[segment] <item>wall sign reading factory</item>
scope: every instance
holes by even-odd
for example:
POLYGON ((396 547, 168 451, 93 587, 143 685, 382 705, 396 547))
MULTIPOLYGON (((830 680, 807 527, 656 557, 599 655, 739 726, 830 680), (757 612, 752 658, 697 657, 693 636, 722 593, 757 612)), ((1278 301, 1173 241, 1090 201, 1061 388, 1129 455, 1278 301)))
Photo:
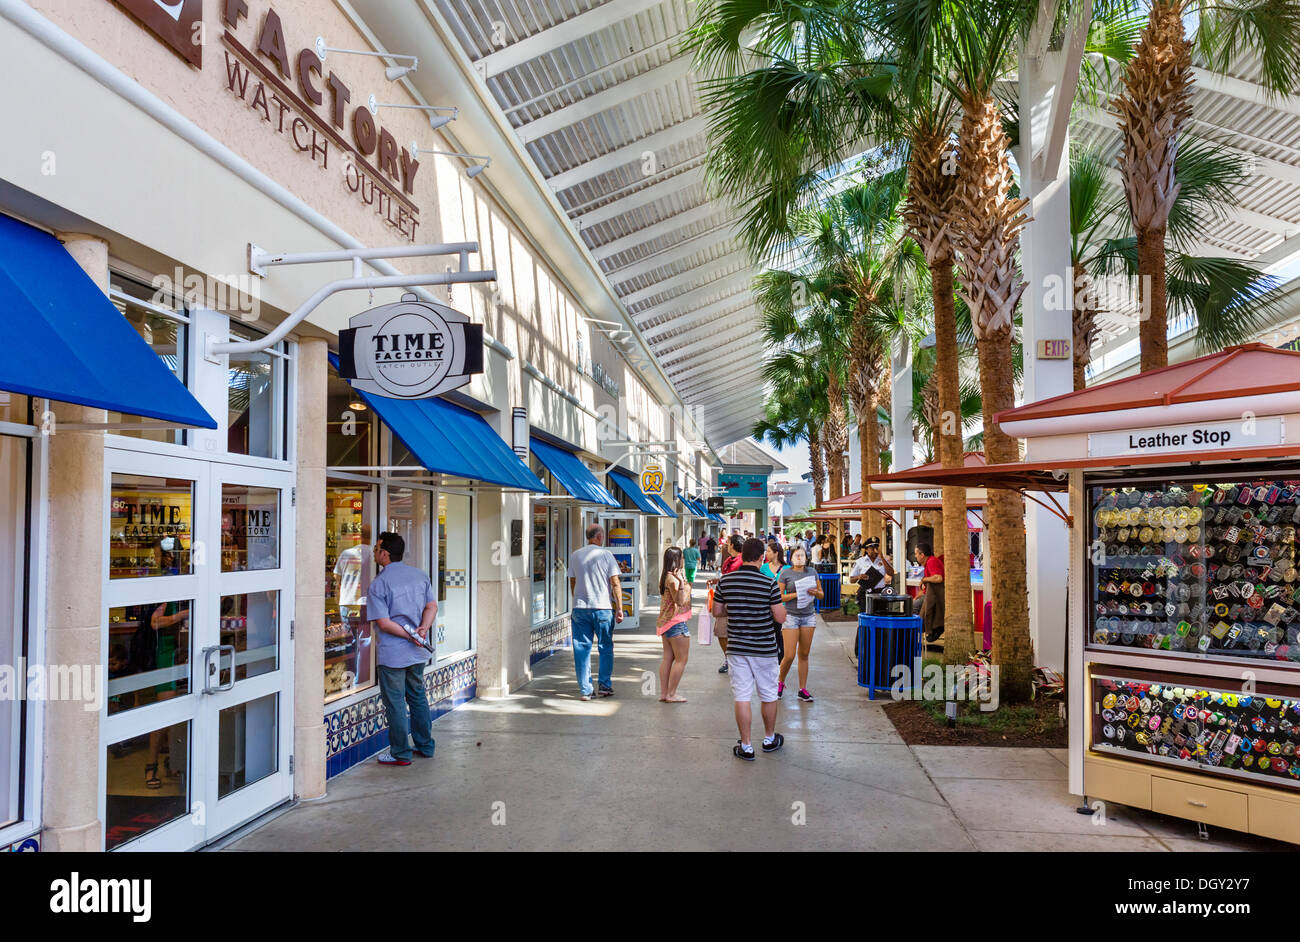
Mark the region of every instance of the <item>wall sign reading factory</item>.
POLYGON ((248 17, 248 0, 222 0, 225 83, 229 93, 240 99, 294 150, 324 169, 336 171, 343 186, 409 241, 414 242, 419 224, 419 210, 412 198, 419 162, 399 144, 392 133, 378 124, 365 101, 367 96, 355 91, 331 68, 326 67, 313 47, 302 47, 291 55, 282 18, 270 7, 255 34, 242 41, 235 33, 248 17))

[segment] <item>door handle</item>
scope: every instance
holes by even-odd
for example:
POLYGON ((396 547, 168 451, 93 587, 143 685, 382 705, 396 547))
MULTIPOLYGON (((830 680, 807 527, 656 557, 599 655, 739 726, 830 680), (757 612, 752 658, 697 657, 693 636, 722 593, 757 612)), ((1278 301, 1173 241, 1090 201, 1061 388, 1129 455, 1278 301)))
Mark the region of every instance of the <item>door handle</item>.
POLYGON ((202 692, 207 695, 232 690, 235 682, 235 646, 230 644, 206 647, 203 651, 204 684, 202 692), (219 656, 216 664, 212 663, 212 653, 227 651, 231 654, 230 679, 228 683, 212 686, 211 680, 214 675, 219 677, 220 661, 219 656))

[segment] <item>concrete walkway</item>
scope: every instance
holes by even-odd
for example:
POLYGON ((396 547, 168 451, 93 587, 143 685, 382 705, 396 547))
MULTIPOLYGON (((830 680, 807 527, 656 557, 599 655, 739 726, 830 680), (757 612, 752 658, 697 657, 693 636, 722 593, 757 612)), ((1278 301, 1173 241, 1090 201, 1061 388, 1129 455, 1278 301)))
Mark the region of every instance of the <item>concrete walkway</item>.
MULTIPOLYGON (((571 654, 564 650, 536 664, 532 684, 508 698, 474 701, 435 722, 436 759, 397 769, 366 762, 330 781, 326 799, 297 806, 232 844, 234 850, 1165 850, 1240 849, 1290 847, 1216 829, 1211 843, 1199 841, 1193 823, 1112 807, 1103 826, 1073 811, 1078 802, 1067 793, 1064 749, 906 747, 881 709, 855 683, 852 628, 848 623, 821 624, 814 640, 809 688, 817 702, 800 704, 788 687, 777 718, 785 749, 744 763, 730 755, 736 736, 727 677, 718 674, 719 648, 695 644, 679 691, 690 702, 673 705, 658 702, 657 671, 661 647, 649 612, 636 630, 616 632, 614 698, 579 701, 571 654)), ((762 726, 755 703, 754 742, 761 740, 762 726)))

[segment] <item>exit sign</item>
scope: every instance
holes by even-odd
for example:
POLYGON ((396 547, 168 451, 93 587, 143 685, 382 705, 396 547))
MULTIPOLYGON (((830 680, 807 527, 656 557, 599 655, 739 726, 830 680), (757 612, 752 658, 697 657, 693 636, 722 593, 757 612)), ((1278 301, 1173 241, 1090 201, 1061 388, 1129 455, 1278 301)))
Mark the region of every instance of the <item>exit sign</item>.
POLYGON ((1070 359, 1071 355, 1070 340, 1038 340, 1037 358, 1041 360, 1049 360, 1070 359))

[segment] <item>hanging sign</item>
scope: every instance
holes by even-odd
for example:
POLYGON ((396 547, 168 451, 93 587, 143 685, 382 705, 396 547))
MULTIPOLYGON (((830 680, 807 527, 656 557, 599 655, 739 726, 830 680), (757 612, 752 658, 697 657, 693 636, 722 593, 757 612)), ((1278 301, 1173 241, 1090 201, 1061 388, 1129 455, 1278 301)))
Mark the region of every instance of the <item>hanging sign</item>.
POLYGON ((664 481, 663 469, 659 464, 647 464, 641 473, 640 478, 640 485, 643 492, 649 495, 661 495, 663 491, 664 481))
POLYGON ((389 398, 404 399, 430 398, 467 384, 472 375, 483 372, 482 325, 471 324, 466 316, 442 304, 419 301, 414 294, 406 294, 401 301, 371 309, 351 318, 349 327, 340 331, 339 374, 358 390, 389 398))
POLYGON ((1091 433, 1088 437, 1089 455, 1093 457, 1127 456, 1195 451, 1231 450, 1282 444, 1284 439, 1284 425, 1281 417, 1249 418, 1154 428, 1091 433))
POLYGON ((724 498, 720 496, 712 496, 707 498, 706 508, 709 513, 721 515, 724 510, 724 498))
POLYGON ((1037 349, 1037 359, 1042 360, 1071 359, 1071 341, 1062 339, 1038 340, 1037 349))

